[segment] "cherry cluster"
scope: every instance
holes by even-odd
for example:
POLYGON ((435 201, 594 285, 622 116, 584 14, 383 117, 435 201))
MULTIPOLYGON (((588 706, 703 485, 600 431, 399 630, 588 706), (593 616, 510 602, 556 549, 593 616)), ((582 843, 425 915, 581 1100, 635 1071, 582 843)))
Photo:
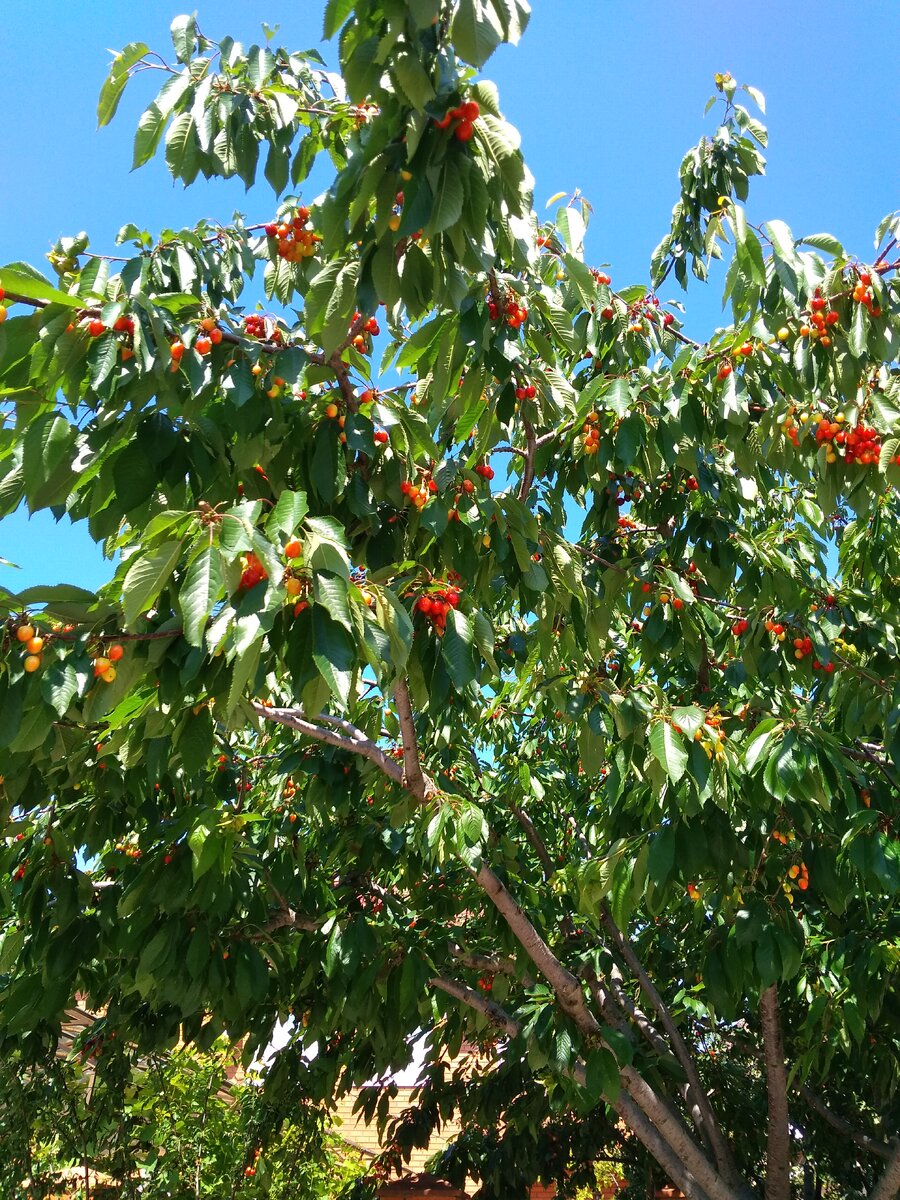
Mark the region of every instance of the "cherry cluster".
POLYGON ((469 100, 446 112, 443 118, 435 119, 434 124, 439 129, 445 130, 453 126, 454 135, 458 141, 467 141, 472 138, 474 131, 474 122, 480 117, 480 106, 475 100, 469 100))
POLYGON ((494 469, 488 464, 477 464, 474 469, 476 474, 488 481, 492 480, 495 474, 494 469))
POLYGON ((448 575, 448 586, 421 594, 415 601, 414 610, 424 616, 431 624, 435 631, 442 633, 446 626, 446 619, 448 612, 458 607, 462 589, 457 585, 460 577, 452 571, 448 575))
POLYGON ((797 637, 793 639, 794 653, 794 657, 799 661, 811 655, 813 647, 812 640, 807 636, 797 637))
POLYGON ((316 245, 322 238, 307 227, 310 215, 309 207, 301 206, 290 221, 274 222, 265 225, 264 230, 268 239, 277 239, 277 255, 293 264, 316 253, 316 245))
POLYGON ((536 396, 536 387, 533 385, 520 386, 515 388, 515 397, 517 401, 522 401, 526 399, 534 399, 536 396))
POLYGON ((239 586, 242 590, 249 590, 254 587, 260 582, 268 578, 268 574, 264 566, 255 553, 251 551, 246 555, 242 557, 243 568, 239 586))
POLYGON ((582 428, 584 454, 592 456, 598 452, 600 439, 599 422, 599 414, 595 411, 591 411, 586 416, 582 428))
MULTIPOLYGON (((507 326, 512 329, 517 329, 523 325, 528 318, 528 309, 521 305, 517 294, 511 290, 508 290, 503 305, 503 311, 507 326)), ((501 318, 501 310, 491 294, 487 301, 488 314, 492 322, 498 322, 501 318)))
POLYGON ((32 673, 38 670, 42 663, 41 652, 44 648, 46 639, 38 634, 34 626, 28 623, 20 625, 16 631, 16 638, 26 652, 23 662, 23 668, 26 673, 32 673))
POLYGON ((881 307, 875 304, 870 288, 871 282, 871 275, 867 272, 859 272, 858 281, 854 288, 852 293, 854 301, 863 304, 868 310, 872 317, 879 317, 881 313, 881 307))
POLYGON ((401 492, 408 497, 409 501, 420 511, 426 506, 431 494, 435 494, 438 490, 437 485, 432 478, 422 479, 419 485, 405 480, 401 484, 401 492))
POLYGON ((115 663, 121 660, 124 654, 124 648, 119 644, 112 644, 103 652, 98 652, 93 660, 94 678, 99 678, 106 683, 113 683, 117 674, 115 663))
MULTIPOLYGON (((846 434, 845 443, 845 461, 849 464, 857 461, 863 465, 869 465, 878 464, 881 448, 881 435, 873 428, 860 422, 846 434)), ((839 445, 841 440, 839 433, 835 439, 839 445)))
POLYGON ((818 445, 824 445, 826 450, 826 461, 832 463, 837 461, 837 452, 834 446, 843 446, 845 451, 845 460, 849 465, 857 461, 862 465, 878 464, 881 448, 881 436, 877 430, 859 421, 853 429, 842 428, 843 418, 831 422, 823 415, 817 424, 815 436, 818 445))
POLYGON ((282 340, 281 330, 271 320, 260 314, 249 314, 244 317, 244 331, 246 336, 270 342, 276 344, 280 344, 282 340))

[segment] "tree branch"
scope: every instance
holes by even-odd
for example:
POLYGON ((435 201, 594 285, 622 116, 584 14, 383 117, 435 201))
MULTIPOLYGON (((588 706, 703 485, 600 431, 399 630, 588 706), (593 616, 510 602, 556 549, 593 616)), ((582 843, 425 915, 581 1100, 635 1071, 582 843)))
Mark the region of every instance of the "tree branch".
POLYGON ((791 1190, 790 1167, 790 1138, 787 1099, 787 1083, 782 1032, 776 986, 772 984, 760 996, 760 1015, 763 1039, 768 1105, 768 1129, 766 1163, 766 1200, 790 1200, 791 1190))
POLYGON ((422 802, 426 802, 436 789, 431 781, 426 778, 422 769, 414 720, 408 688, 406 681, 402 679, 395 684, 394 695, 401 734, 403 754, 403 785, 422 802))
POLYGON ((292 709, 270 708, 251 700, 252 709, 262 718, 296 730, 306 736, 366 758, 376 764, 385 774, 398 783, 403 783, 403 769, 362 731, 342 719, 323 715, 316 719, 337 724, 348 731, 346 737, 308 720, 302 714, 302 710, 292 709))
POLYGON ((871 1194, 869 1200, 895 1200, 900 1190, 900 1141, 895 1141, 893 1152, 886 1168, 871 1194))
POLYGON ((526 435, 526 447, 523 473, 516 499, 524 503, 530 492, 534 478, 534 461, 537 445, 537 441, 533 425, 526 419, 523 423, 526 435))
POLYGON ((859 1147, 869 1153, 886 1160, 891 1159, 892 1145, 873 1138, 833 1111, 809 1086, 804 1084, 799 1089, 799 1093, 810 1108, 820 1116, 829 1125, 838 1132, 852 1140, 859 1147))
POLYGON ((608 908, 605 904, 601 910, 601 919, 621 956, 650 1002, 669 1038, 672 1050, 685 1072, 689 1089, 689 1104, 695 1106, 702 1116, 704 1129, 718 1165, 727 1179, 736 1187, 741 1185, 741 1178, 730 1147, 719 1125, 705 1089, 700 1079, 692 1053, 684 1040, 668 1006, 632 947, 614 920, 608 908))
POLYGON ((521 1025, 494 1001, 462 983, 443 976, 435 976, 429 982, 430 986, 434 987, 461 1001, 465 1005, 483 1014, 496 1026, 501 1029, 512 1039, 521 1033, 521 1025))

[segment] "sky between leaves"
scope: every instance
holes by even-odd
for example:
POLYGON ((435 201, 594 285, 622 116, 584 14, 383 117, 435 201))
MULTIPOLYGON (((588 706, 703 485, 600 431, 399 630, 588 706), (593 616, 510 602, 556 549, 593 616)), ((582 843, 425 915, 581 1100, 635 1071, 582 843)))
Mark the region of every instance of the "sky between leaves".
MULTIPOLYGON (((770 137, 767 178, 753 182, 748 212, 755 223, 778 216, 798 235, 828 231, 863 258, 871 254, 872 236, 879 219, 900 203, 900 130, 890 78, 888 50, 900 40, 900 3, 884 0, 847 5, 844 0, 819 0, 814 6, 771 0, 727 7, 714 0, 644 0, 638 7, 607 0, 532 0, 533 18, 520 48, 501 47, 483 73, 498 84, 505 115, 522 131, 524 155, 536 179, 535 200, 539 214, 550 195, 579 188, 595 208, 587 244, 592 265, 607 264, 615 287, 645 280, 651 251, 665 231, 677 191, 677 170, 684 152, 714 127, 714 112, 701 116, 716 71, 725 71, 765 93, 770 137)), ((152 231, 189 225, 204 216, 227 221, 236 208, 254 220, 267 219, 275 204, 266 184, 247 197, 239 180, 174 187, 161 159, 130 175, 131 143, 138 117, 163 81, 154 71, 130 86, 111 128, 96 130, 96 99, 113 51, 139 40, 167 55, 169 22, 187 7, 174 0, 72 2, 68 0, 3 0, 0 75, 5 81, 5 118, 0 124, 0 162, 3 166, 0 262, 26 260, 53 275, 44 257, 56 237, 88 230, 94 251, 114 252, 114 235, 127 220, 152 231)), ((0 556, 19 565, 19 571, 0 565, 0 583, 17 591, 37 583, 69 582, 94 589, 112 574, 85 529, 19 513, 0 522, 0 556)), ((262 41, 261 21, 281 25, 274 42, 298 49, 317 47, 331 59, 331 48, 320 44, 323 0, 284 0, 271 4, 217 0, 197 11, 201 29, 213 39, 229 34, 247 44, 262 41)), ((687 299, 689 333, 702 338, 721 321, 719 275, 710 287, 695 286, 687 299)), ((661 299, 684 299, 675 284, 665 284, 661 299)))

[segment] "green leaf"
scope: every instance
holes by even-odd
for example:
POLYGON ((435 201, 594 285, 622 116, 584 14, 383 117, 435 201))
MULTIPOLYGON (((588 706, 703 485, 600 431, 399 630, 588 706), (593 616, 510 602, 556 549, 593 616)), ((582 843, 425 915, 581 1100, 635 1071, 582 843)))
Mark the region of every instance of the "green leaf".
POLYGON ((294 535, 297 531, 300 523, 308 512, 308 504, 305 492, 285 490, 281 493, 266 522, 266 536, 273 541, 281 534, 294 535))
POLYGON ((419 60, 411 54, 403 52, 397 55, 392 62, 392 68, 398 85, 414 107, 422 110, 435 96, 435 91, 430 78, 419 60))
POLYGON ((166 136, 166 162, 173 177, 180 179, 187 185, 196 177, 199 167, 199 146, 197 141, 195 120, 191 113, 185 112, 178 115, 171 124, 166 136))
POLYGON ((650 729, 649 742, 652 753, 673 783, 677 783, 683 776, 687 767, 688 755, 681 735, 676 732, 668 721, 662 720, 655 723, 650 729))
POLYGON ((114 116, 125 87, 128 81, 130 69, 149 53, 149 47, 143 43, 134 42, 129 44, 114 57, 109 74, 102 86, 97 108, 98 126, 102 127, 108 124, 114 116))
POLYGON ((843 257, 845 252, 843 246, 838 239, 832 235, 825 233, 804 236, 799 240, 801 244, 808 245, 838 257, 843 257))
POLYGON ((451 40, 458 55, 467 62, 480 69, 503 39, 503 29, 492 7, 483 0, 461 0, 451 23, 451 40))
POLYGON ((185 64, 190 62, 196 40, 196 21, 193 15, 179 15, 174 18, 170 27, 170 32, 176 55, 179 61, 185 64))
POLYGON ((589 1096, 595 1103, 604 1098, 610 1103, 615 1103, 619 1095, 621 1084, 618 1064, 613 1054, 607 1049, 592 1049, 587 1056, 585 1086, 589 1096))
POLYGON ((224 586, 224 578, 221 554, 218 548, 206 544, 191 562, 181 587, 178 599, 183 621, 184 636, 190 645, 199 646, 203 644, 205 625, 215 605, 222 597, 224 586))
POLYGON ((58 658, 42 673, 41 684, 41 691, 44 698, 60 718, 64 717, 72 700, 78 691, 78 674, 72 662, 58 658))
POLYGON ((356 660, 355 647, 346 629, 327 614, 321 606, 317 605, 313 609, 313 659, 317 669, 334 696, 341 704, 346 705, 349 699, 353 668, 356 660))
POLYGON ((24 264, 13 263, 0 268, 0 284, 7 293, 15 293, 29 299, 41 300, 78 308, 82 302, 77 296, 73 296, 61 291, 24 264))
POLYGON ((177 744, 177 748, 185 771, 189 775, 194 775, 201 771, 211 760, 214 742, 214 725, 208 706, 204 706, 198 713, 191 712, 177 744))
POLYGON ((863 357, 866 351, 868 330, 867 323, 866 308, 862 303, 854 304, 854 309, 848 341, 851 353, 857 358, 863 357))
POLYGON ((325 10, 323 28, 323 36, 327 39, 331 38, 343 26, 354 10, 355 0, 328 0, 325 10))
POLYGON ((150 609, 167 583, 181 555, 182 540, 170 540, 162 545, 153 555, 142 555, 131 561, 122 584, 122 601, 126 628, 132 628, 140 615, 150 609))
POLYGON ((450 610, 442 644, 442 656, 447 666, 451 679, 456 687, 462 689, 474 680, 476 673, 473 648, 474 642, 473 628, 466 615, 456 610, 450 610))
POLYGON ((262 637, 260 636, 248 647, 242 650, 232 661, 232 674, 226 706, 227 714, 229 718, 234 713, 243 697, 247 684, 255 678, 261 655, 262 647, 262 637))
POLYGON ((452 159, 444 162, 440 178, 434 191, 434 201, 428 227, 429 233, 436 233, 447 229, 456 223, 462 215, 465 197, 461 176, 452 159))

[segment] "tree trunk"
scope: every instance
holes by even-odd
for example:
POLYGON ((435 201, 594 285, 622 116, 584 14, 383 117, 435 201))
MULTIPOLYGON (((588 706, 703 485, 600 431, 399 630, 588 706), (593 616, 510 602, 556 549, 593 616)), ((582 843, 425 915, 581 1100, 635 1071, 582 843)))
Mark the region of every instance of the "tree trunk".
POLYGON ((787 1081, 782 1033, 776 985, 771 985, 760 997, 760 1013, 763 1037, 768 1106, 768 1123, 766 1173, 766 1200, 790 1200, 791 1187, 790 1170, 790 1137, 787 1098, 787 1081))

